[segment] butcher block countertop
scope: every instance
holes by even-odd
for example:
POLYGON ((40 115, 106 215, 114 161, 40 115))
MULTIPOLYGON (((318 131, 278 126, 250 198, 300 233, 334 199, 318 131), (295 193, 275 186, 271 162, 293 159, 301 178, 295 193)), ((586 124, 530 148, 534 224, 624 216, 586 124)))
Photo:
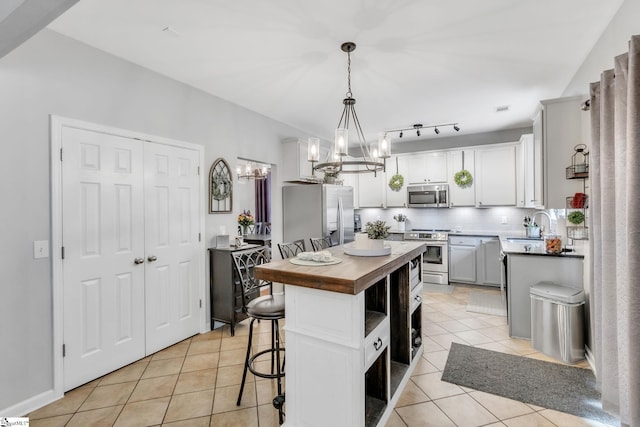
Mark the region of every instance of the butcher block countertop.
POLYGON ((335 257, 342 259, 339 264, 311 266, 295 265, 288 259, 275 261, 255 267, 256 278, 275 282, 333 292, 355 295, 363 291, 376 282, 399 267, 422 253, 426 243, 418 241, 385 241, 385 245, 391 246, 391 254, 383 256, 357 256, 346 254, 342 246, 338 246, 327 249, 335 257))

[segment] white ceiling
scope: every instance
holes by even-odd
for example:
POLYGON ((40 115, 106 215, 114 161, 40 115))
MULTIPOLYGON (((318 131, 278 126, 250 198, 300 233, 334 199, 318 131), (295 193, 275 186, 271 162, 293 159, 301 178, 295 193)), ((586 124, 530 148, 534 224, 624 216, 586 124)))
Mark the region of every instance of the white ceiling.
MULTIPOLYGON (((359 119, 368 139, 374 139, 379 131, 422 125, 457 122, 465 134, 529 126, 538 100, 559 97, 624 0, 286 0, 82 0, 48 26, 58 32, 307 132, 311 136, 332 139, 347 87, 347 55, 339 49, 342 42, 353 41, 358 45, 352 56, 352 87, 359 119), (497 106, 509 105, 508 112, 496 112, 497 106)), ((440 137, 454 132, 450 127, 442 130, 440 137)), ((422 136, 436 137, 430 129, 422 136)))

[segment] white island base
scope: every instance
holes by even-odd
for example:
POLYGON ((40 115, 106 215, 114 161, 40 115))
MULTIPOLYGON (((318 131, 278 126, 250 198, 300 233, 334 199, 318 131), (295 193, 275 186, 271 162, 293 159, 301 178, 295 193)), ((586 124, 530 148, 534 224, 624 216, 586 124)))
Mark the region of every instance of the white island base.
POLYGON ((307 427, 346 426, 382 426, 386 423, 423 352, 421 341, 421 306, 423 289, 421 285, 422 243, 388 242, 393 245, 392 254, 385 257, 354 257, 344 254, 340 247, 331 249, 334 255, 344 259, 343 263, 324 267, 307 267, 295 266, 287 261, 266 264, 257 269, 266 278, 292 284, 285 285, 286 322, 285 326, 286 366, 286 426, 307 427), (346 287, 350 282, 353 290, 349 293, 346 287))
POLYGON ((418 348, 411 363, 407 365, 391 361, 389 348, 390 338, 390 324, 388 316, 364 339, 364 294, 352 296, 291 286, 286 288, 286 307, 295 307, 288 312, 285 329, 287 354, 286 365, 286 426, 350 426, 385 425, 423 351, 422 345, 418 348), (372 376, 374 390, 367 390, 367 375, 372 376), (368 414, 375 419, 366 420, 368 414), (391 397, 384 401, 384 395, 391 397))

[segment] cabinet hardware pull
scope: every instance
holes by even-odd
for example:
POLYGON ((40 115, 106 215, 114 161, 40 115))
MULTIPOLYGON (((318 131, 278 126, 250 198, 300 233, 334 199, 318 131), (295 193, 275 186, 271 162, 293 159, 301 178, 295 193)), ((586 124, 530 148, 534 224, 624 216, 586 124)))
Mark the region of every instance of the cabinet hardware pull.
POLYGON ((134 259, 134 264, 140 264, 144 263, 144 258, 140 257, 134 259))
POLYGON ((382 341, 380 337, 379 336, 376 342, 374 342, 374 348, 376 351, 380 349, 382 346, 382 341))
POLYGON ((153 255, 149 256, 148 256, 147 260, 150 262, 153 262, 157 260, 157 256, 153 255))
POLYGON ((422 301, 422 297, 420 295, 416 295, 414 299, 418 302, 421 302, 422 301))

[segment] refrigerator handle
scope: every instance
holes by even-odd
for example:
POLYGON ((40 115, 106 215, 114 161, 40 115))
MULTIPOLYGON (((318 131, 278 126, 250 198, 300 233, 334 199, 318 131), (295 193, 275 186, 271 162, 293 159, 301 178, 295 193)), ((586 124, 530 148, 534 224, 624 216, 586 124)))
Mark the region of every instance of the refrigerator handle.
POLYGON ((338 214, 337 223, 338 221, 337 227, 338 225, 339 239, 338 244, 343 246, 344 242, 344 215, 343 202, 342 197, 338 197, 338 214))

